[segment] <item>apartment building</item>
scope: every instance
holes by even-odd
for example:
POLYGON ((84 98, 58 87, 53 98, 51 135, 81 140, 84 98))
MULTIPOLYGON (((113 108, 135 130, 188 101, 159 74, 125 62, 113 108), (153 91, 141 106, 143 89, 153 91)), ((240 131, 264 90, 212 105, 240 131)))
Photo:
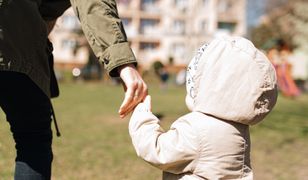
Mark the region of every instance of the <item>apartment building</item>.
MULTIPOLYGON (((224 34, 241 35, 245 35, 246 31, 246 0, 117 0, 119 14, 123 22, 129 42, 140 64, 146 68, 150 66, 152 62, 159 60, 164 63, 168 63, 171 59, 177 65, 186 65, 193 55, 196 49, 202 44, 209 41, 214 37, 224 34)), ((71 62, 86 63, 80 59, 87 57, 87 53, 80 51, 87 46, 83 46, 84 40, 78 33, 80 26, 77 19, 73 15, 71 9, 59 19, 59 23, 50 38, 55 41, 55 58, 56 62, 71 62), (68 56, 70 50, 71 57, 68 56), (62 50, 67 52, 63 54, 62 50)))
POLYGON ((72 8, 70 8, 58 19, 56 24, 53 30, 50 34, 49 37, 53 44, 54 49, 53 51, 55 62, 55 67, 62 69, 71 69, 75 67, 81 67, 87 63, 89 55, 88 45, 85 37, 81 29, 80 23, 78 19, 75 15, 72 8))

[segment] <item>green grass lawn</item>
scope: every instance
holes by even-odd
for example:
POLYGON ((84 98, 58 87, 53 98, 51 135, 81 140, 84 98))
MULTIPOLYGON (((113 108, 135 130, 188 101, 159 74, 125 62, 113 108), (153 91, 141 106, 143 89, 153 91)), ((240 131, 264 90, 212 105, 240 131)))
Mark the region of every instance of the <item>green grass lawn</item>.
MULTIPOLYGON (((104 179, 117 180, 121 179, 138 180, 148 179, 153 180, 160 179, 161 172, 147 164, 136 156, 127 129, 129 118, 119 119, 117 112, 124 95, 120 86, 113 86, 100 83, 66 83, 61 85, 61 96, 53 101, 62 136, 61 138, 54 137, 53 146, 54 150, 53 173, 53 179, 60 180, 88 180, 104 179)), ((262 123, 251 128, 252 150, 252 162, 256 180, 297 180, 308 179, 308 95, 304 95, 297 99, 287 99, 280 96, 275 109, 262 123)), ((188 112, 184 103, 185 88, 172 86, 164 91, 157 86, 152 85, 149 92, 152 96, 152 104, 154 113, 162 115, 162 123, 166 130, 176 118, 188 112)), ((1 111, 0 116, 0 180, 8 180, 13 179, 14 159, 15 155, 14 144, 3 113, 1 111)))

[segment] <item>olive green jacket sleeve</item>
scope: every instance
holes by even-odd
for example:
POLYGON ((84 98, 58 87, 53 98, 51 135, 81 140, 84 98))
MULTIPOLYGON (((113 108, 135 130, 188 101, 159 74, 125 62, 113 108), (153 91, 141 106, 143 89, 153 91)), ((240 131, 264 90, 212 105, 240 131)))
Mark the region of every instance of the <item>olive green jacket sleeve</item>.
POLYGON ((110 76, 118 76, 117 67, 126 64, 136 64, 136 60, 134 55, 130 47, 122 24, 118 14, 115 0, 70 0, 75 12, 81 23, 84 32, 89 43, 97 57, 104 63, 105 67, 108 72, 110 76))

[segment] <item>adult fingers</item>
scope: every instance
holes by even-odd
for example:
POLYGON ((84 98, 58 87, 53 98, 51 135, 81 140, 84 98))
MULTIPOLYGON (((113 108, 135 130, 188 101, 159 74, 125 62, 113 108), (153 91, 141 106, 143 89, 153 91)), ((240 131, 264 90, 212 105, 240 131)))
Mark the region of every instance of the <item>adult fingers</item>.
POLYGON ((122 115, 126 114, 126 112, 128 109, 134 98, 135 90, 135 85, 131 84, 133 85, 126 85, 127 90, 126 90, 124 99, 120 107, 119 112, 121 118, 125 117, 122 115))
POLYGON ((137 104, 144 99, 147 93, 147 87, 140 75, 134 66, 130 65, 126 65, 121 68, 120 69, 120 76, 123 81, 124 85, 124 90, 126 87, 126 90, 125 97, 121 106, 120 105, 119 113, 121 118, 125 117, 128 113, 132 111, 137 104))
POLYGON ((137 104, 138 103, 144 100, 146 97, 148 93, 148 91, 147 86, 143 80, 139 80, 138 83, 136 91, 135 89, 134 100, 137 104))
POLYGON ((122 114, 119 115, 123 117, 124 117, 132 111, 136 106, 139 102, 140 102, 146 97, 147 93, 147 88, 146 84, 142 81, 137 81, 137 83, 136 87, 137 87, 134 92, 134 97, 131 102, 127 102, 127 106, 124 108, 123 109, 122 114))

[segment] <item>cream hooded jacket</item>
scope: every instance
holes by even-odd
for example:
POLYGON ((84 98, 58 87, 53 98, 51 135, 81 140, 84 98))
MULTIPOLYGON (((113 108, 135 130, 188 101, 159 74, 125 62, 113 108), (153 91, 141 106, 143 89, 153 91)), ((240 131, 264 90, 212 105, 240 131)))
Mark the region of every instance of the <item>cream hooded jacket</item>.
POLYGON ((192 112, 177 119, 171 126, 170 131, 164 131, 159 124, 159 119, 152 114, 149 105, 142 103, 137 106, 130 120, 129 129, 133 144, 138 155, 148 162, 164 171, 162 179, 208 179, 212 180, 221 179, 253 179, 252 170, 250 164, 250 147, 249 126, 262 120, 271 110, 276 102, 277 94, 275 70, 264 54, 257 50, 251 42, 243 38, 237 37, 225 37, 213 40, 210 44, 202 47, 189 65, 187 75, 187 92, 186 103, 192 112))

